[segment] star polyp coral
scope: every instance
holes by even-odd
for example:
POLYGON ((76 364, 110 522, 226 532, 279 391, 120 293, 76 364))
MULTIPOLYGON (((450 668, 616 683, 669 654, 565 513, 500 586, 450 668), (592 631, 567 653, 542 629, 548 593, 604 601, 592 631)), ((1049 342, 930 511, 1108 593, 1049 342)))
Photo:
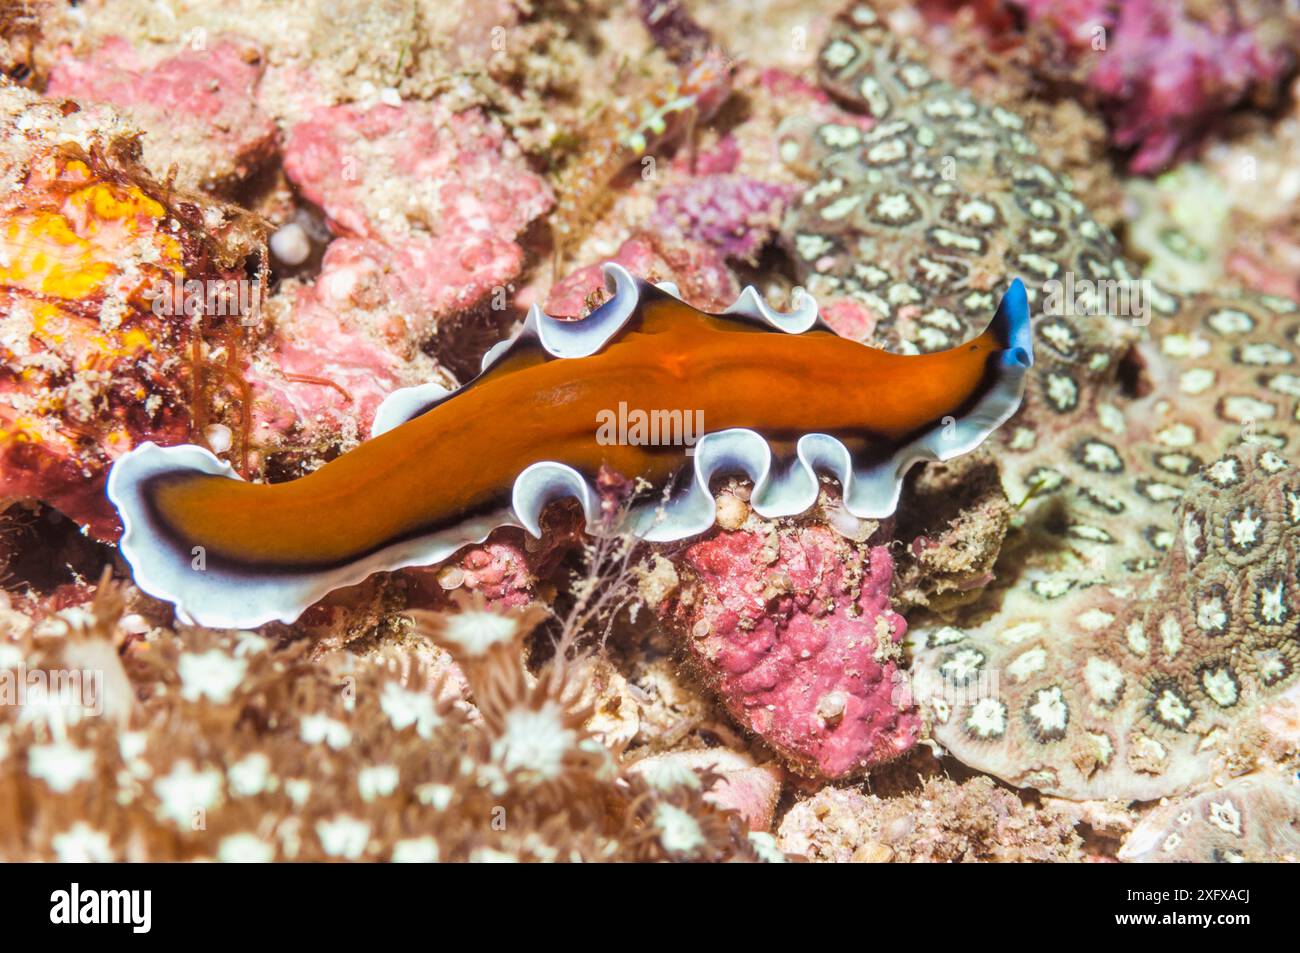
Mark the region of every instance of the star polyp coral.
POLYGON ((894 564, 886 548, 851 545, 822 524, 786 528, 771 524, 760 529, 718 534, 689 547, 680 562, 687 578, 668 613, 733 716, 768 742, 799 772, 831 778, 845 778, 902 754, 916 742, 920 723, 913 709, 896 701, 896 645, 906 630, 906 622, 888 606, 894 564))

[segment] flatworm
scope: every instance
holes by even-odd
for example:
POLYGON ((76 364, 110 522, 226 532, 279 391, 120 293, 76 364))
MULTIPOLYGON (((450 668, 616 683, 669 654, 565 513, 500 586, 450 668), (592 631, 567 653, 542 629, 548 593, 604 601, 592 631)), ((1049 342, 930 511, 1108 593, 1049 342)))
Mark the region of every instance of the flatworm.
POLYGON ((559 497, 576 497, 592 531, 607 531, 594 481, 602 466, 646 480, 655 491, 631 506, 617 530, 662 543, 706 532, 716 519, 710 480, 729 473, 753 480, 752 508, 765 518, 795 515, 814 505, 822 473, 839 480, 846 511, 859 518, 884 518, 896 509, 903 474, 918 460, 947 460, 976 447, 1019 407, 1033 353, 1025 287, 1015 279, 983 334, 952 350, 913 356, 892 354, 837 336, 819 318, 816 302, 804 294, 791 314, 772 311, 750 287, 723 314, 705 314, 683 303, 671 284, 654 286, 609 263, 604 276, 613 296, 583 321, 558 321, 534 306, 518 334, 487 352, 478 376, 452 393, 430 384, 395 392, 379 407, 371 439, 307 476, 281 484, 248 484, 207 450, 191 445, 162 448, 146 442, 117 460, 107 490, 123 521, 122 551, 143 591, 175 603, 180 619, 212 627, 251 627, 273 620, 292 621, 323 595, 382 571, 435 563, 507 524, 538 536, 542 508, 559 497), (630 408, 644 415, 682 409, 705 426, 692 448, 670 440, 653 445, 609 441, 609 417, 630 408))

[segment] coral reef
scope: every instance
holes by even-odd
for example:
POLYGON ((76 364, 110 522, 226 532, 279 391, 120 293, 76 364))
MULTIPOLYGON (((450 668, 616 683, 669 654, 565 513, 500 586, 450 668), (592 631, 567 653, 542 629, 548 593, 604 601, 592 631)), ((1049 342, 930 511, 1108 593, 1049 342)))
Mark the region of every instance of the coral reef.
POLYGON ((564 264, 573 248, 580 243, 591 220, 599 217, 607 206, 617 180, 630 165, 640 162, 642 176, 653 176, 657 163, 654 153, 670 147, 691 134, 697 124, 707 121, 730 95, 730 65, 722 54, 710 51, 686 63, 632 102, 612 105, 598 114, 599 132, 590 134, 580 157, 562 176, 560 196, 550 224, 556 251, 557 269, 564 264))
POLYGON ((1075 797, 1153 798, 1207 778, 1213 743, 1247 722, 1257 700, 1286 687, 1294 645, 1276 620, 1289 614, 1289 589, 1269 580, 1286 578, 1292 540, 1282 510, 1286 465, 1278 452, 1292 434, 1286 365, 1294 360, 1287 317, 1296 307, 1283 299, 1207 295, 1183 302, 1153 284, 1144 305, 1097 300, 1097 280, 1125 281, 1135 275, 1110 238, 1046 168, 1033 162, 1034 144, 1018 132, 1022 120, 1004 109, 989 109, 930 75, 907 45, 889 42, 875 15, 859 4, 821 50, 828 84, 841 98, 872 111, 880 123, 865 134, 791 119, 789 156, 820 176, 788 216, 784 232, 812 291, 853 296, 873 311, 875 334, 903 349, 951 346, 948 327, 961 336, 963 311, 1012 269, 1040 279, 1085 279, 1087 290, 1069 298, 1045 284, 1030 293, 1044 315, 1036 330, 1044 346, 1023 411, 1000 438, 1002 477, 1019 514, 991 592, 954 625, 941 620, 913 622, 918 684, 939 741, 966 763, 1020 784, 1075 797), (1227 665, 1212 637, 1203 643, 1196 627, 1215 624, 1209 605, 1220 605, 1253 653, 1249 667, 1227 665), (1205 521, 1204 540, 1178 519, 1177 502, 1187 489, 1211 479, 1216 502, 1186 503, 1182 515, 1205 521), (1223 542, 1238 509, 1248 515, 1241 532, 1259 536, 1223 542), (1243 438, 1253 443, 1216 465, 1219 455, 1243 438))
MULTIPOLYGON (((22 680, 25 696, 0 704, 0 856, 7 860, 787 860, 880 862, 1293 861, 1300 858, 1300 645, 1298 641, 1300 344, 1295 11, 1283 2, 944 0, 574 3, 229 0, 219 4, 84 0, 0 9, 0 254, 0 693, 22 680), (102 478, 112 461, 141 442, 201 442, 256 482, 301 478, 366 440, 381 400, 405 386, 464 382, 535 301, 552 315, 580 319, 606 300, 602 262, 675 286, 692 306, 720 311, 750 282, 776 308, 808 289, 838 334, 904 354, 944 350, 982 330, 1010 278, 1024 278, 1034 313, 1036 360, 1022 411, 978 454, 913 472, 890 521, 851 518, 828 480, 815 510, 795 520, 758 517, 743 479, 716 481, 717 525, 670 546, 585 536, 577 507, 549 508, 540 541, 509 527, 435 565, 378 575, 256 632, 191 628, 124 580, 102 478), (252 314, 220 315, 161 294, 188 281, 253 283, 252 314), (92 694, 69 696, 65 673, 86 675, 92 694)), ((627 505, 635 475, 602 472, 596 484, 603 515, 627 505)))
POLYGON ((994 579, 994 567, 1014 513, 1002 487, 999 470, 991 453, 979 452, 946 464, 926 467, 909 486, 901 503, 894 536, 904 546, 897 552, 893 598, 900 610, 920 606, 943 612, 979 598, 985 586, 994 579))
MULTIPOLYGON (((0 404, 0 499, 33 498, 52 504, 102 539, 116 536, 116 518, 102 496, 104 472, 114 458, 144 440, 179 441, 189 434, 199 371, 189 357, 194 348, 203 348, 212 320, 194 326, 180 296, 163 294, 194 280, 206 288, 224 285, 257 247, 260 238, 237 211, 173 197, 139 168, 136 132, 123 120, 64 109, 13 87, 0 87, 0 123, 5 143, 0 165, 6 197, 0 209, 0 308, 3 314, 3 394, 0 404)), ((233 313, 217 323, 227 327, 243 318, 233 313)))
MULTIPOLYGON (((918 627, 918 689, 932 699, 935 737, 963 760, 1015 783, 1078 798, 1152 799, 1208 780, 1216 767, 1250 758, 1234 730, 1249 724, 1258 705, 1277 695, 1294 681, 1296 647, 1286 622, 1294 612, 1290 592, 1295 537, 1288 501, 1294 473, 1275 451, 1247 443, 1202 464, 1185 490, 1170 480, 1134 479, 1133 466, 1153 457, 1175 466, 1187 453, 1160 443, 1155 436, 1122 452, 1093 451, 1093 458, 1126 469, 1122 482, 1095 480, 1084 444, 1080 462, 1037 477, 1056 484, 1048 493, 1119 502, 1115 516, 1089 504, 1089 523, 1072 523, 1049 503, 1014 543, 1023 579, 999 594, 1000 606, 976 624, 918 627), (1143 510, 1157 518, 1126 548, 1116 517, 1144 520, 1143 510), (1167 499, 1139 509, 1142 491, 1167 499), (1067 555, 1056 539, 1078 540, 1067 555), (1051 622, 1061 610, 1070 622, 1051 622)), ((1156 421, 1158 435, 1183 432, 1187 422, 1156 421)))
POLYGON ((20 83, 30 78, 32 71, 32 54, 41 32, 42 19, 49 14, 52 5, 44 0, 19 4, 9 4, 0 10, 0 72, 11 80, 20 83))
MULTIPOLYGON (((719 253, 709 246, 697 242, 681 241, 661 253, 659 244, 646 237, 631 237, 607 259, 652 282, 671 281, 676 284, 683 299, 699 309, 719 311, 735 301, 740 290, 738 282, 719 253)), ((602 263, 581 267, 552 286, 545 304, 546 313, 558 317, 583 317, 604 301, 606 293, 602 263)))

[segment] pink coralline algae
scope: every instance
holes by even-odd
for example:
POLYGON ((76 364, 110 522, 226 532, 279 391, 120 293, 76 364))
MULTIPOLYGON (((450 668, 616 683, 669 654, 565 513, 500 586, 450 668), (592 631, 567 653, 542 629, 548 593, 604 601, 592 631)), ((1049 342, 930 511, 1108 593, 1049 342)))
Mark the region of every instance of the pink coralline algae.
MULTIPOLYGON (((753 264, 761 248, 771 239, 797 189, 788 184, 766 182, 736 173, 742 153, 734 137, 724 136, 715 147, 692 156, 683 151, 670 165, 672 180, 657 194, 655 209, 640 228, 609 258, 651 281, 673 281, 686 301, 703 310, 722 310, 731 304, 741 289, 728 266, 728 260, 753 264)), ((562 317, 579 317, 588 312, 604 288, 601 260, 573 271, 551 289, 545 305, 546 313, 562 317)))
POLYGON ((685 580, 667 612, 733 717, 770 744, 800 773, 833 779, 849 777, 903 754, 916 742, 921 722, 896 683, 905 622, 888 604, 894 565, 886 547, 857 547, 821 524, 775 527, 720 533, 688 547, 677 565, 685 580))
POLYGON ((150 64, 124 39, 112 36, 89 55, 76 57, 66 48, 51 69, 46 94, 51 98, 68 97, 84 103, 109 103, 144 130, 143 157, 146 166, 160 178, 174 168, 177 183, 186 188, 225 189, 248 177, 275 150, 276 130, 274 123, 257 108, 255 92, 263 71, 262 54, 250 40, 225 36, 198 47, 186 43, 174 54, 150 64))
POLYGON ((306 198, 322 207, 336 233, 381 241, 390 249, 391 265, 424 301, 423 311, 431 327, 443 316, 481 304, 496 288, 506 288, 520 274, 525 254, 515 239, 533 220, 550 209, 554 198, 545 182, 529 170, 517 146, 507 138, 502 126, 476 109, 455 113, 437 101, 379 104, 368 108, 346 105, 321 109, 288 131, 283 165, 287 174, 306 198))
POLYGON ((1230 109, 1249 100, 1271 96, 1295 63, 1294 27, 1280 4, 1256 3, 1213 6, 1188 4, 1185 0, 1132 0, 1119 4, 1088 0, 1018 0, 1033 23, 1056 33, 1069 48, 1084 73, 1087 86, 1099 96, 1111 120, 1115 145, 1135 149, 1130 165, 1135 173, 1153 172, 1167 165, 1184 146, 1230 109))
POLYGON ((479 597, 486 606, 503 611, 523 608, 537 599, 539 588, 545 589, 565 557, 585 540, 584 523, 578 510, 557 509, 545 517, 542 540, 531 540, 518 528, 506 528, 496 531, 485 542, 463 549, 451 559, 436 566, 403 569, 409 605, 415 608, 443 608, 451 603, 450 594, 458 591, 479 597))
POLYGON ((276 317, 274 331, 251 365, 248 377, 256 398, 253 419, 255 436, 259 443, 271 443, 277 435, 294 430, 304 442, 319 434, 331 439, 340 433, 357 438, 368 433, 380 402, 395 389, 440 380, 450 388, 455 382, 418 348, 419 328, 411 316, 419 314, 420 296, 392 266, 391 252, 380 243, 364 239, 339 238, 328 247, 316 282, 297 290, 284 312, 276 317))
POLYGON ((381 400, 395 389, 437 379, 449 387, 456 385, 422 349, 440 319, 479 305, 498 293, 503 308, 525 260, 516 236, 552 204, 547 184, 531 173, 500 125, 475 109, 454 114, 438 103, 326 107, 288 131, 284 169, 304 196, 322 207, 338 237, 328 247, 316 283, 302 289, 277 318, 274 334, 250 373, 257 397, 256 432, 265 442, 293 428, 302 440, 364 437, 381 400))

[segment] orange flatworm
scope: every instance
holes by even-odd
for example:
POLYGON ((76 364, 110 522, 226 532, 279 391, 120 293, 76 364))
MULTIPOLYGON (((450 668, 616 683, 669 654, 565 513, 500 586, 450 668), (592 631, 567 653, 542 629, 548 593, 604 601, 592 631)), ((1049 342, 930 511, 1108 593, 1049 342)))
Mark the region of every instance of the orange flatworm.
POLYGON ((612 297, 582 322, 555 321, 534 307, 519 333, 488 352, 479 375, 453 393, 431 386, 398 391, 381 405, 371 439, 308 476, 276 485, 246 483, 204 448, 140 446, 115 463, 107 489, 125 524, 121 548, 143 590, 174 602, 182 618, 210 626, 251 626, 275 619, 291 621, 322 595, 379 571, 434 563, 506 524, 538 534, 541 510, 556 497, 576 497, 592 529, 606 530, 594 481, 602 466, 647 481, 651 489, 616 528, 652 541, 677 540, 706 531, 715 519, 711 480, 728 473, 753 480, 751 504, 764 517, 795 515, 816 502, 820 473, 839 480, 845 510, 859 518, 882 518, 895 511, 903 475, 918 460, 945 460, 974 448, 1018 408, 1033 351, 1024 285, 1014 280, 987 330, 950 351, 904 356, 838 337, 817 317, 817 305, 805 295, 793 313, 772 312, 750 288, 722 315, 705 314, 683 303, 670 285, 653 286, 607 264, 612 297))

